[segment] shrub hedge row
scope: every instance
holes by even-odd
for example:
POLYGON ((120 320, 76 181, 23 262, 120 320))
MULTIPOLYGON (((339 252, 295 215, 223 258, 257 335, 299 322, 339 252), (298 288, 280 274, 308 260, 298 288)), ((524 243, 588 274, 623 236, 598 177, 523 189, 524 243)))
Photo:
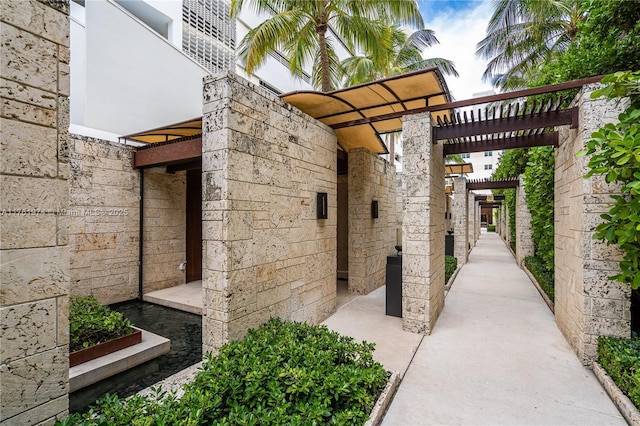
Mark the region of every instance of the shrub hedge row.
POLYGON ((457 267, 457 258, 453 256, 446 255, 445 258, 445 285, 449 280, 455 271, 457 267))
POLYGON ((549 271, 546 267, 547 263, 542 259, 536 256, 525 257, 525 265, 535 278, 542 289, 547 295, 551 301, 554 301, 554 271, 549 271))
POLYGON ((636 407, 640 407, 640 338, 624 339, 602 336, 598 338, 598 361, 617 385, 630 399, 636 407))
POLYGON ((231 342, 221 347, 217 356, 208 354, 196 378, 185 386, 185 394, 179 399, 173 394, 157 390, 154 395, 146 397, 137 395, 124 401, 112 395, 99 402, 98 406, 85 415, 73 414, 62 425, 302 425, 322 424, 347 425, 360 425, 366 422, 377 398, 387 382, 388 376, 382 365, 373 360, 374 343, 356 343, 353 339, 328 330, 325 326, 313 326, 301 323, 272 319, 257 330, 251 330, 243 340, 231 342))

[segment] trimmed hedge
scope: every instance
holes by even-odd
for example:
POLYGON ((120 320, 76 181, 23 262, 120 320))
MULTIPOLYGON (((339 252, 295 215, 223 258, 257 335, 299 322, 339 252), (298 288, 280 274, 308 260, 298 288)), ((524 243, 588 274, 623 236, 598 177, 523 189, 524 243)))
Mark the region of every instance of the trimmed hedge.
POLYGON ((492 224, 488 224, 487 227, 487 232, 495 232, 496 230, 496 225, 492 224))
POLYGON ((626 396, 627 395, 636 407, 640 407, 640 339, 636 338, 626 339, 599 336, 598 339, 598 362, 626 396))
POLYGON ((192 382, 185 385, 182 399, 157 389, 155 396, 144 397, 137 395, 124 401, 112 395, 100 401, 97 407, 84 415, 73 414, 62 425, 134 424, 139 425, 259 425, 308 424, 361 425, 366 422, 378 396, 388 381, 388 375, 382 366, 373 360, 374 343, 356 343, 353 338, 342 336, 321 326, 272 319, 257 330, 251 330, 243 340, 231 342, 221 347, 217 356, 207 354, 201 370, 192 382))
POLYGON ((445 285, 449 280, 455 271, 457 267, 457 258, 453 256, 445 255, 445 285))
POLYGON ((526 268, 530 271, 535 278, 542 289, 547 295, 551 301, 554 301, 554 271, 549 271, 546 267, 547 263, 541 258, 534 256, 524 258, 526 268))
POLYGON ((131 322, 120 313, 112 310, 106 306, 104 306, 93 296, 74 296, 70 297, 69 318, 70 344, 70 352, 72 352, 120 337, 127 335, 132 333, 131 322))

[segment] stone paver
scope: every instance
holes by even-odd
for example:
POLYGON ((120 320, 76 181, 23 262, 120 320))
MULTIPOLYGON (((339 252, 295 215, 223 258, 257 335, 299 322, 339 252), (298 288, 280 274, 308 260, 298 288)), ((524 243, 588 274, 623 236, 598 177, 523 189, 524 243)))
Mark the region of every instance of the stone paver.
POLYGON ((557 327, 553 316, 536 290, 497 235, 493 233, 483 233, 448 294, 444 310, 431 335, 425 337, 418 349, 382 424, 389 425, 465 424, 473 425, 625 425, 625 421, 590 371, 582 366, 557 327))

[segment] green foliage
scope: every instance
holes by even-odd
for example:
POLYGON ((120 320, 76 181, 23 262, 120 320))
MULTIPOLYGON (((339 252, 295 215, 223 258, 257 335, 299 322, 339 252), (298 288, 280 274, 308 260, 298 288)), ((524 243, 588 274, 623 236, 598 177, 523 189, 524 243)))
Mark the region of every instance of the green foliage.
POLYGON ((131 333, 131 322, 120 313, 112 310, 105 306, 101 305, 97 299, 93 296, 72 296, 70 300, 69 316, 70 328, 70 350, 71 352, 92 346, 110 340, 127 335, 131 333))
MULTIPOLYGON (((499 164, 491 178, 499 179, 516 178, 521 174, 525 172, 529 158, 529 149, 514 149, 505 151, 501 156, 499 164)), ((505 200, 503 204, 507 209, 509 217, 509 228, 511 236, 511 246, 515 252, 516 230, 515 222, 516 214, 516 199, 515 190, 511 189, 505 190, 497 190, 493 193, 505 195, 505 200)))
POLYGON ((549 271, 553 271, 554 265, 554 151, 552 146, 533 148, 529 150, 529 160, 524 173, 524 188, 526 193, 527 205, 531 215, 532 237, 535 247, 535 255, 544 262, 544 268, 549 271))
POLYGON ((150 397, 137 396, 123 401, 113 396, 103 399, 96 408, 86 415, 72 415, 65 425, 105 425, 110 424, 155 425, 310 425, 315 424, 356 425, 365 423, 381 390, 389 380, 383 366, 373 360, 374 345, 369 343, 356 343, 353 339, 328 330, 325 326, 313 326, 305 324, 272 319, 257 330, 251 330, 243 340, 229 343, 220 348, 218 356, 207 355, 199 373, 193 381, 184 386, 185 392, 181 399, 160 390, 150 397))
POLYGON ((586 18, 579 25, 575 43, 571 44, 566 52, 555 54, 539 68, 538 75, 534 80, 533 86, 551 84, 629 69, 635 70, 640 69, 640 2, 634 1, 582 0, 586 18))
POLYGON ((640 339, 636 338, 630 339, 624 339, 600 336, 598 339, 598 362, 606 371, 619 388, 629 397, 636 407, 640 407, 640 339))
POLYGON ((445 283, 447 283, 455 271, 457 267, 457 258, 453 256, 446 255, 445 258, 445 283))
POLYGON ((610 244, 616 244, 623 252, 623 259, 620 263, 621 273, 610 278, 628 284, 634 289, 640 288, 640 100, 637 96, 640 92, 640 71, 635 72, 620 72, 606 77, 601 81, 608 85, 592 93, 593 98, 604 96, 610 99, 631 96, 630 106, 618 116, 619 122, 615 124, 609 123, 591 135, 592 139, 587 142, 587 149, 577 155, 590 155, 588 164, 589 170, 585 178, 600 174, 607 183, 615 183, 621 185, 621 195, 611 195, 614 202, 607 214, 600 215, 605 221, 597 226, 594 238, 603 240, 610 244))
POLYGON ((487 227, 487 232, 495 232, 496 228, 497 227, 493 224, 488 224, 487 227))
POLYGON ((536 256, 525 257, 525 265, 535 278, 542 289, 553 302, 554 300, 554 269, 548 269, 544 260, 536 256))

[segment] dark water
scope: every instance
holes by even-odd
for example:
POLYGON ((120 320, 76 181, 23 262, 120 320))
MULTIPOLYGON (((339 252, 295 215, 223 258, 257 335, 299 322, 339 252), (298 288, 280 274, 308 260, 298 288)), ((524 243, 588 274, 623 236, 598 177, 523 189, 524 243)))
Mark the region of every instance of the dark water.
POLYGON ((168 353, 146 363, 106 379, 70 394, 70 408, 71 412, 84 411, 98 399, 108 393, 115 394, 121 397, 127 397, 168 377, 202 360, 202 323, 201 316, 138 300, 134 300, 109 306, 113 309, 122 313, 136 326, 171 340, 171 348, 168 353))

